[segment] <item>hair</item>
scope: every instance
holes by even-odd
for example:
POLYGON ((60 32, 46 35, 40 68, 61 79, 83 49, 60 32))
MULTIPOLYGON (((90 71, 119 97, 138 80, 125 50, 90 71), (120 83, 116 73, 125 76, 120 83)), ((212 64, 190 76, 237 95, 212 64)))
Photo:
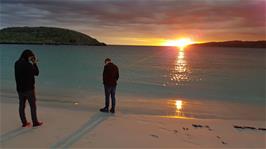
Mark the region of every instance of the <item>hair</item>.
POLYGON ((23 59, 28 60, 29 57, 34 56, 33 52, 31 50, 27 49, 23 51, 19 59, 23 59))
POLYGON ((111 59, 110 58, 106 58, 104 62, 106 63, 107 62, 111 62, 111 59))

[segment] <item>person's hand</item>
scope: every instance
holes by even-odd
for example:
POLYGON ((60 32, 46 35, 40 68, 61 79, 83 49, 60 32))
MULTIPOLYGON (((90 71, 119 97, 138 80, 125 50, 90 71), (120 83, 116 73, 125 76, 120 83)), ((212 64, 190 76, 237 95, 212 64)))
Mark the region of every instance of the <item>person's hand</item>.
POLYGON ((35 64, 37 63, 37 59, 34 55, 31 59, 32 63, 35 64))

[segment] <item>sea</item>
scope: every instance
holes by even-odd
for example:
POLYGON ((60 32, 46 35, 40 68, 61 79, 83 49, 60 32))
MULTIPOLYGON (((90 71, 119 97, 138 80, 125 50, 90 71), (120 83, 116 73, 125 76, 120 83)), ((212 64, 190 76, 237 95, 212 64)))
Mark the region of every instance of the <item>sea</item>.
POLYGON ((105 58, 110 58, 119 68, 120 77, 118 82, 116 95, 117 99, 117 113, 126 114, 148 114, 165 116, 171 116, 179 118, 235 119, 266 120, 265 115, 266 101, 265 94, 266 50, 262 48, 195 47, 188 47, 184 49, 180 49, 176 47, 142 46, 89 46, 55 45, 31 45, 1 44, 0 47, 0 94, 1 102, 18 102, 14 73, 14 63, 25 49, 31 49, 37 57, 40 74, 36 78, 36 95, 39 103, 50 106, 74 107, 75 109, 96 111, 104 105, 104 93, 102 80, 102 76, 105 58))

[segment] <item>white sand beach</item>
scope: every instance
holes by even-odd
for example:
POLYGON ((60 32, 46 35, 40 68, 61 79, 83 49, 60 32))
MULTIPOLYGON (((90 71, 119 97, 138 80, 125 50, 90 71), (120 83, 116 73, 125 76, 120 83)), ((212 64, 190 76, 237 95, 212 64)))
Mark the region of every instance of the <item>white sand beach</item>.
MULTIPOLYGON (((21 126, 17 110, 18 106, 16 103, 1 102, 1 148, 266 148, 266 131, 260 130, 253 130, 248 128, 244 129, 238 129, 233 127, 234 125, 261 128, 265 128, 265 121, 230 120, 212 119, 196 119, 146 115, 136 114, 124 114, 123 111, 119 111, 115 114, 107 114, 98 112, 98 110, 78 110, 67 108, 50 107, 42 104, 38 107, 38 111, 39 119, 44 122, 43 126, 36 128, 29 127, 27 128, 21 128, 21 126)), ((30 121, 29 107, 27 105, 27 117, 30 121)))

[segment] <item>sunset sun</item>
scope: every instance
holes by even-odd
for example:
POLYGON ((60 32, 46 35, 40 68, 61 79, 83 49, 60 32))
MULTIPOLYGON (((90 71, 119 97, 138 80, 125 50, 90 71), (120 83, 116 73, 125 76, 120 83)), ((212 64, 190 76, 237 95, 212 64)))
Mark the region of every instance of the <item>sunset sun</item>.
POLYGON ((180 38, 182 39, 172 40, 168 40, 163 43, 164 46, 174 46, 179 48, 182 49, 189 45, 195 43, 189 38, 180 38))

